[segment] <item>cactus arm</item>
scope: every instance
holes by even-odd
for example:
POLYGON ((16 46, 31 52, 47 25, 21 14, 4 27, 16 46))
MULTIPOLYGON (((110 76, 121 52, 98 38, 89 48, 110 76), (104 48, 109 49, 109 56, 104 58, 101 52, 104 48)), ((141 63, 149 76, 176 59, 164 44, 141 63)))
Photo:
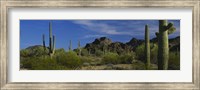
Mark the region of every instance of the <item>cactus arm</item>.
POLYGON ((157 31, 155 34, 157 38, 159 34, 159 33, 157 31))
POLYGON ((166 26, 166 30, 171 29, 169 28, 173 27, 173 23, 168 23, 167 28, 166 26))
POLYGON ((168 23, 167 28, 166 26, 166 30, 168 30, 168 34, 171 34, 176 31, 176 29, 173 24, 174 23, 168 23))
POLYGON ((53 47, 52 50, 54 54, 55 51, 55 36, 53 36, 53 47))
POLYGON ((175 32, 176 30, 176 28, 174 27, 172 27, 168 29, 168 34, 171 34, 175 32))

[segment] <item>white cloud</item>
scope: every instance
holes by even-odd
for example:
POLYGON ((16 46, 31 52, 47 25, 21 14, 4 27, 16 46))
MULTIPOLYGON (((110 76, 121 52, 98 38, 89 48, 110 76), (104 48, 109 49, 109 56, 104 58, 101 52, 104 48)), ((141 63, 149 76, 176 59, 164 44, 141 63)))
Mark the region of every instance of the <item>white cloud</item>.
POLYGON ((104 37, 108 35, 86 35, 82 38, 86 39, 84 38, 91 38, 104 37))
POLYGON ((130 32, 120 32, 119 29, 118 31, 116 27, 109 25, 105 23, 100 23, 92 21, 86 20, 82 20, 80 21, 74 21, 74 23, 82 25, 85 29, 90 30, 95 32, 104 33, 102 34, 116 35, 131 35, 130 32))

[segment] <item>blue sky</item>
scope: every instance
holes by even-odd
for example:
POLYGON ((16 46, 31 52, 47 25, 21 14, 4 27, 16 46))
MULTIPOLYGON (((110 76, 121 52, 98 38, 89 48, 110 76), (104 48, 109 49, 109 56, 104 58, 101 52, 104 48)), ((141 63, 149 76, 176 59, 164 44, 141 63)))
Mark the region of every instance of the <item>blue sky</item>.
MULTIPOLYGON (((145 25, 148 24, 149 26, 150 37, 151 39, 155 37, 155 32, 159 31, 158 30, 158 24, 159 24, 158 20, 20 20, 20 49, 22 49, 35 45, 42 45, 42 34, 45 34, 46 45, 48 46, 49 40, 49 22, 52 22, 52 31, 54 36, 55 34, 56 38, 56 48, 63 48, 68 51, 69 41, 72 40, 72 48, 77 48, 78 41, 80 40, 81 44, 82 47, 86 45, 86 43, 88 43, 93 42, 96 38, 103 37, 107 37, 114 41, 126 42, 130 41, 133 37, 139 39, 144 39, 144 37, 145 25)), ((168 20, 168 22, 173 22, 176 28, 176 32, 170 35, 169 34, 169 38, 173 38, 177 36, 180 36, 180 20, 168 20)))

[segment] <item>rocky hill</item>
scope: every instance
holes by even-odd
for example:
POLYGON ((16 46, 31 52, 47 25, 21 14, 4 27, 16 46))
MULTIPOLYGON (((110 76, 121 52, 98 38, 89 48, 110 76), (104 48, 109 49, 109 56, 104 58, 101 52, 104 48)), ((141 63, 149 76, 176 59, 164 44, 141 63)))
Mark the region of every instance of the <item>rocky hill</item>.
POLYGON ((131 50, 135 50, 137 46, 142 45, 140 44, 144 43, 144 40, 139 40, 135 38, 133 38, 128 42, 125 44, 129 46, 133 49, 131 50))
MULTIPOLYGON (((84 48, 91 52, 91 53, 95 53, 95 51, 100 50, 106 52, 104 51, 108 51, 120 53, 126 51, 126 52, 135 51, 135 50, 137 47, 138 46, 144 43, 144 40, 140 40, 135 38, 132 38, 129 42, 125 43, 119 42, 112 42, 112 40, 106 37, 103 37, 95 39, 92 43, 85 44, 87 45, 84 48)), ((180 50, 180 36, 178 36, 178 37, 170 39, 169 40, 169 46, 171 51, 180 50)), ((151 39, 150 41, 153 43, 157 43, 157 39, 155 38, 151 39)))

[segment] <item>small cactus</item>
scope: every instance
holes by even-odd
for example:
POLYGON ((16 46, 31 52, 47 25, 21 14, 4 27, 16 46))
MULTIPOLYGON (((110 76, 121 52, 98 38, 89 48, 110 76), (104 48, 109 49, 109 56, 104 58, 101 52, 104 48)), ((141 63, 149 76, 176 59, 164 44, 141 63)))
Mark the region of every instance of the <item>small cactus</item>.
POLYGON ((45 35, 43 33, 43 46, 45 52, 46 50, 45 39, 45 35))
POLYGON ((69 50, 70 52, 72 49, 72 44, 70 39, 69 50))
POLYGON ((150 69, 150 45, 149 42, 150 44, 149 37, 149 30, 148 25, 145 25, 145 59, 146 65, 146 69, 150 69))
POLYGON ((78 41, 78 55, 81 56, 81 48, 80 41, 78 41))

